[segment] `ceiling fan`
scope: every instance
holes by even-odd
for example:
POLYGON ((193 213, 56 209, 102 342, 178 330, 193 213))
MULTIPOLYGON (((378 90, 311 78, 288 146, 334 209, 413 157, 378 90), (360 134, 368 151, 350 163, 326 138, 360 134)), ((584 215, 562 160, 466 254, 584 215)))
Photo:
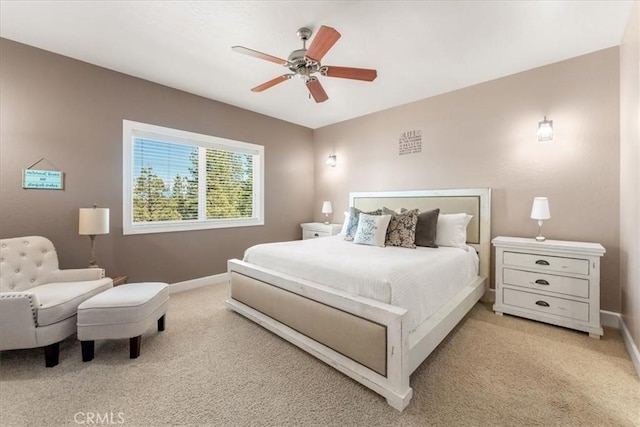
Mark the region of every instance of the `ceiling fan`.
POLYGON ((306 43, 313 31, 305 27, 298 29, 297 34, 303 43, 303 48, 292 51, 287 60, 241 46, 233 46, 232 51, 265 60, 287 67, 292 72, 277 77, 251 89, 254 92, 261 92, 296 76, 304 80, 310 94, 317 103, 326 101, 328 97, 319 80, 314 74, 318 73, 323 76, 368 81, 373 81, 377 76, 376 70, 369 69, 335 66, 321 66, 321 60, 342 35, 332 27, 321 26, 307 50, 306 43))

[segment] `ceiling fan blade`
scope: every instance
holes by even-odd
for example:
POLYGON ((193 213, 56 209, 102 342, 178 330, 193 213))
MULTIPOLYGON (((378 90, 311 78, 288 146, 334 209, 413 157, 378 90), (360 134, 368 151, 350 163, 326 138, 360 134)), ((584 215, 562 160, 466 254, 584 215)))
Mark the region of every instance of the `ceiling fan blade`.
POLYGON ((315 77, 311 77, 306 83, 306 85, 311 95, 317 103, 325 102, 328 98, 328 97, 319 80, 315 77))
POLYGON ((347 67, 331 66, 326 66, 321 68, 320 73, 325 76, 366 81, 373 81, 377 76, 377 71, 374 69, 367 69, 347 67))
POLYGON ((241 46, 233 46, 232 49, 235 52, 244 54, 250 56, 269 61, 281 65, 287 65, 289 61, 270 55, 254 50, 241 46))
POLYGON ((319 62, 337 41, 342 35, 332 27, 321 26, 317 33, 314 37, 310 46, 305 55, 311 61, 319 62))
POLYGON ((291 78, 292 74, 284 74, 286 75, 279 76, 262 84, 251 89, 251 91, 256 92, 261 92, 291 78))

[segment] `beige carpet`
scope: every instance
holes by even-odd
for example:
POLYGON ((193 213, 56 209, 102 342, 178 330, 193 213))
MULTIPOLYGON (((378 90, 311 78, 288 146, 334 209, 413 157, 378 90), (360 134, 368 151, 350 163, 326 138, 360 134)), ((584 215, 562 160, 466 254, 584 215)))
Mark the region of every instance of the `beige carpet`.
POLYGON ((403 414, 392 409, 381 397, 281 339, 224 307, 225 287, 214 286, 171 295, 166 332, 149 331, 142 338, 141 356, 135 360, 128 359, 128 340, 96 342, 96 357, 92 362, 82 363, 79 343, 72 337, 61 344, 60 365, 45 370, 42 350, 3 351, 0 360, 0 426, 24 426, 93 425, 156 426, 169 425, 276 426, 640 426, 640 383, 617 330, 606 328, 604 340, 590 339, 586 334, 508 316, 496 317, 487 305, 479 304, 411 377, 414 398, 403 414))

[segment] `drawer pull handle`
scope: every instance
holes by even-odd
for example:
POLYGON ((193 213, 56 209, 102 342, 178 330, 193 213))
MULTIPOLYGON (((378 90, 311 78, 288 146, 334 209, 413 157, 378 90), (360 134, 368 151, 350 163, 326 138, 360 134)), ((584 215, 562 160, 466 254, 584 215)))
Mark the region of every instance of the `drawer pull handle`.
POLYGON ((549 283, 549 282, 543 279, 538 279, 534 282, 537 284, 542 285, 547 285, 548 287, 549 283))
POLYGON ((535 264, 541 265, 545 265, 548 266, 549 264, 549 262, 545 260, 538 260, 534 262, 536 263, 535 264))
POLYGON ((318 233, 314 233, 315 238, 316 237, 319 237, 319 234, 318 233))
POLYGON ((549 304, 545 301, 539 300, 534 304, 545 307, 549 307, 549 304))

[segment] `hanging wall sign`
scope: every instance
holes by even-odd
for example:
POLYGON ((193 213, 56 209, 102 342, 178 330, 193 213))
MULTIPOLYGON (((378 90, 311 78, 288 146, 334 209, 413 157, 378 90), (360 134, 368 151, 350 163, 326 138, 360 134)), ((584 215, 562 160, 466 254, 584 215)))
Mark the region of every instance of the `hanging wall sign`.
POLYGON ((404 155, 421 153, 422 145, 421 130, 411 130, 413 131, 402 132, 399 138, 399 155, 404 155))
POLYGON ((60 171, 29 169, 23 169, 23 178, 22 187, 25 189, 35 189, 56 190, 60 190, 64 189, 64 173, 60 171))

